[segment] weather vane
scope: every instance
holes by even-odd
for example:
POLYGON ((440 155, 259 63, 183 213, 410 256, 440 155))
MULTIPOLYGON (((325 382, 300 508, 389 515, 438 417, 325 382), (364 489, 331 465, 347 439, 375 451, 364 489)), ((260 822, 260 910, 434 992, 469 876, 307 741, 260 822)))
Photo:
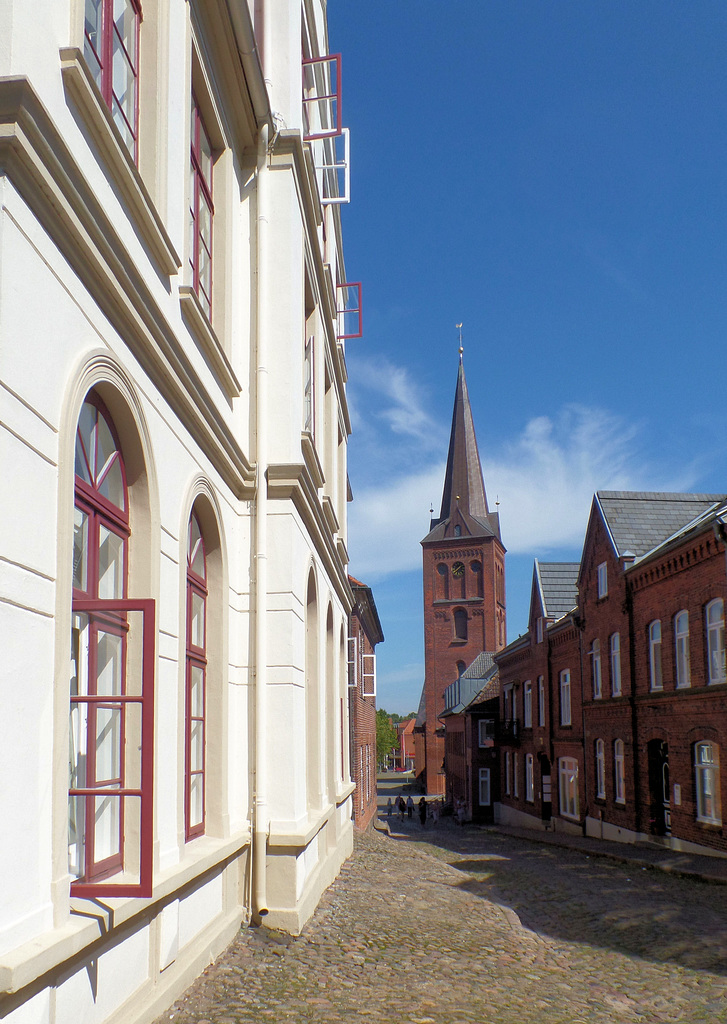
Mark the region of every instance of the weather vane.
POLYGON ((463 324, 461 323, 455 325, 459 332, 459 353, 461 358, 463 353, 462 338, 462 328, 463 324))

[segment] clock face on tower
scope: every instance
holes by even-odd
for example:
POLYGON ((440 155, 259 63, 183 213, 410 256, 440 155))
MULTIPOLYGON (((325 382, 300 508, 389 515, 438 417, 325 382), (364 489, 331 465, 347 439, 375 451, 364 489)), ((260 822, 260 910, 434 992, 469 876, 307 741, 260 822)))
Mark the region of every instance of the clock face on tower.
POLYGON ((452 575, 458 578, 463 576, 465 567, 463 563, 458 561, 452 565, 452 575))

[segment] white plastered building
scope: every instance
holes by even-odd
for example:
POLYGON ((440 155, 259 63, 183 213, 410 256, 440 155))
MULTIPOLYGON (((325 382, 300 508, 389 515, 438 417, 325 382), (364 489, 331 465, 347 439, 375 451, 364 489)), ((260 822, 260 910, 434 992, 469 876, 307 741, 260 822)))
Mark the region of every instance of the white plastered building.
POLYGON ((0 732, 0 1016, 6 1024, 144 1022, 162 1011, 248 920, 298 932, 352 849, 346 662, 347 618, 353 602, 346 574, 347 412, 344 344, 361 305, 344 274, 339 202, 344 188, 339 62, 328 58, 324 0, 6 0, 0 6, 0 628, 4 646, 0 732))

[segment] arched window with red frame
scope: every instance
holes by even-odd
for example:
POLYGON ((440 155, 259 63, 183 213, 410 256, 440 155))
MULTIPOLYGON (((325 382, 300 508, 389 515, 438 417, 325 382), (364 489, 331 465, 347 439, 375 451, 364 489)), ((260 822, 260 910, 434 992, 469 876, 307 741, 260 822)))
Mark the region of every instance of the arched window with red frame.
POLYGON ((154 601, 128 599, 129 499, 125 467, 119 440, 109 412, 94 391, 89 393, 80 412, 75 439, 75 480, 69 746, 69 873, 73 876, 72 894, 146 895, 151 893, 152 838, 154 601), (112 884, 104 882, 112 876, 119 876, 112 884))
POLYGON ((187 551, 186 651, 185 744, 185 835, 187 841, 205 832, 206 700, 206 685, 207 585, 206 555, 202 530, 197 516, 193 510, 189 521, 187 551))

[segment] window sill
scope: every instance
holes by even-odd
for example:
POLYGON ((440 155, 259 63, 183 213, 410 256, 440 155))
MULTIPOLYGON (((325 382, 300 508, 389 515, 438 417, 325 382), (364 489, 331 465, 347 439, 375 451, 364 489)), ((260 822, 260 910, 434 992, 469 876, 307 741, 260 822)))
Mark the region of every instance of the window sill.
POLYGON ((322 468, 315 446, 312 435, 308 432, 304 431, 301 438, 301 446, 305 464, 309 472, 315 488, 317 489, 323 487, 324 483, 324 476, 322 468))
POLYGON ((143 239, 162 272, 169 276, 177 275, 181 262, 132 158, 91 75, 81 50, 74 47, 60 49, 61 69, 64 87, 82 115, 94 141, 102 154, 115 183, 127 204, 143 239))
POLYGON ((183 317, 200 351, 210 364, 213 372, 231 399, 240 396, 242 388, 215 332, 210 324, 192 287, 182 285, 179 290, 179 300, 183 317))
POLYGON ((185 847, 180 863, 156 875, 151 899, 71 899, 71 917, 67 923, 40 935, 0 957, 0 993, 15 993, 98 941, 99 937, 107 934, 139 915, 150 916, 150 909, 224 861, 238 855, 250 842, 250 831, 243 831, 232 838, 223 840, 202 837, 185 847))
POLYGON ((722 826, 722 822, 721 820, 698 817, 696 819, 697 824, 703 827, 707 831, 721 831, 722 826))

